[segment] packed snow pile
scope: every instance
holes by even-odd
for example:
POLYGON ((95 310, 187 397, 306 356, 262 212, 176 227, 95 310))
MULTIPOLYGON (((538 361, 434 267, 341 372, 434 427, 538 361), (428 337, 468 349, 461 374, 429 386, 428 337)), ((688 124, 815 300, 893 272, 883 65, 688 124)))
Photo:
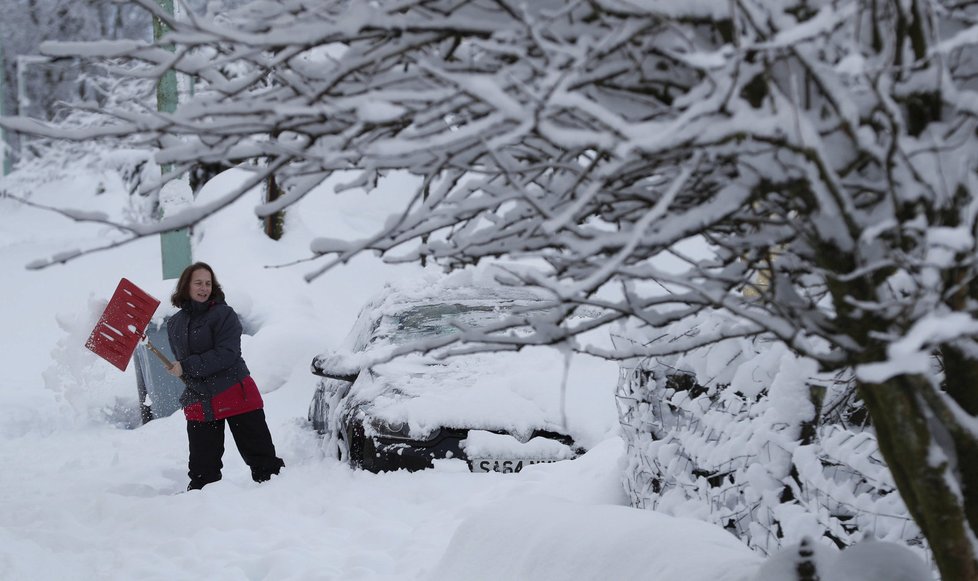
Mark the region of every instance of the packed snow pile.
POLYGON ((751 581, 750 573, 759 565, 759 557, 721 529, 695 519, 671 517, 660 513, 607 505, 594 505, 582 509, 551 498, 528 498, 519 502, 488 506, 473 514, 460 525, 430 581, 468 580, 603 581, 610 579, 647 579, 685 581, 751 581))
POLYGON ((547 495, 526 494, 522 498, 489 503, 469 511, 458 525, 439 562, 424 579, 428 581, 483 580, 558 581, 653 580, 662 581, 750 581, 763 561, 759 555, 719 527, 694 519, 673 517, 659 513, 603 503, 581 506, 575 505, 575 499, 621 496, 620 471, 611 467, 620 465, 625 444, 616 437, 602 443, 575 461, 531 466, 516 475, 540 485, 560 484, 547 495))

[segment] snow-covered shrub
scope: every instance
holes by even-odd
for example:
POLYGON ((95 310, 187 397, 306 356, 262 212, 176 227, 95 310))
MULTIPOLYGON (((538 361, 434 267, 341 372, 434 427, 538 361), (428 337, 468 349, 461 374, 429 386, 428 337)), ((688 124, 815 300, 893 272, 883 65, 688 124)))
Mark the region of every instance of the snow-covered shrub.
MULTIPOLYGON (((645 359, 622 366, 618 391, 619 413, 628 449, 624 488, 634 506, 703 519, 724 527, 754 548, 768 554, 808 536, 843 548, 867 537, 922 546, 922 536, 910 516, 881 457, 875 435, 847 377, 819 374, 815 362, 795 355, 779 340, 763 339, 730 339, 677 356, 645 359)), ((719 315, 690 327, 668 330, 666 337, 710 331, 706 328, 719 323, 719 315)))

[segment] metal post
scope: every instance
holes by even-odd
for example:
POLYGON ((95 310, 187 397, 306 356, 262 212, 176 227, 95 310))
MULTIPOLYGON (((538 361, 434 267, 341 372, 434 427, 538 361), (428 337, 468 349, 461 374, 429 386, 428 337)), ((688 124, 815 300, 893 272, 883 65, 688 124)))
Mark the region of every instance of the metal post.
POLYGON ((17 115, 22 117, 29 115, 28 109, 31 104, 27 89, 26 75, 28 66, 36 64, 45 64, 51 61, 49 57, 38 55, 17 55, 16 60, 17 102, 17 115))
MULTIPOLYGON (((158 111, 172 113, 176 111, 178 100, 177 82, 176 72, 172 69, 164 72, 157 84, 157 93, 158 111)), ((171 30, 162 20, 153 17, 154 39, 158 43, 164 35, 171 30)), ((174 15, 174 7, 173 0, 158 0, 160 7, 170 15, 174 15)), ((173 46, 166 46, 167 50, 174 50, 173 46)))
MULTIPOLYGON (((161 233, 161 252, 162 274, 164 280, 178 278, 182 271, 192 263, 192 254, 189 228, 161 233)), ((157 82, 157 101, 158 111, 166 113, 172 113, 176 111, 178 103, 178 89, 176 72, 172 70, 166 70, 157 82)), ((153 19, 154 39, 157 43, 170 30, 166 23, 157 18, 153 19)), ((160 7, 170 15, 175 14, 173 0, 158 0, 160 7)), ((167 208, 163 205, 161 199, 161 218, 166 215, 167 208)), ((161 169, 164 174, 171 170, 171 166, 164 165, 161 169)), ((178 209, 182 204, 173 206, 178 209)), ((167 49, 174 50, 170 45, 167 49)))
MULTIPOLYGON (((8 175, 11 170, 11 162, 10 155, 2 126, 0 126, 0 160, 2 160, 2 175, 8 175)), ((6 97, 4 80, 5 78, 5 62, 2 44, 0 42, 0 118, 5 114, 5 99, 6 97)))
MULTIPOLYGON (((17 55, 15 59, 16 77, 16 112, 18 116, 25 117, 30 114, 29 108, 31 104, 27 84, 27 70, 30 65, 42 65, 50 62, 51 58, 40 55, 17 55)), ((28 140, 27 134, 21 134, 19 142, 20 157, 23 159, 26 156, 28 140)))
POLYGON ((27 95, 25 79, 26 67, 27 62, 26 55, 18 55, 16 58, 16 96, 17 116, 24 116, 29 103, 27 95))

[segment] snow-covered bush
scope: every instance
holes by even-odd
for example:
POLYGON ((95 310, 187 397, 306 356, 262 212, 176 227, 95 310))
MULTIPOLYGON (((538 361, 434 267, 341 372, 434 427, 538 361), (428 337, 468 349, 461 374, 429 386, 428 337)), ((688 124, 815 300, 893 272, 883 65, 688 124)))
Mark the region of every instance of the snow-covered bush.
MULTIPOLYGON (((922 536, 897 493, 893 479, 880 454, 874 434, 846 376, 819 374, 815 362, 793 354, 779 340, 763 339, 730 339, 677 356, 642 359, 622 366, 618 394, 620 417, 628 448, 625 487, 633 506, 704 519, 727 528, 750 546, 769 554, 809 536, 843 548, 867 537, 922 546, 922 536)), ((669 329, 668 336, 709 331, 708 326, 719 324, 715 315, 693 328, 669 329)))

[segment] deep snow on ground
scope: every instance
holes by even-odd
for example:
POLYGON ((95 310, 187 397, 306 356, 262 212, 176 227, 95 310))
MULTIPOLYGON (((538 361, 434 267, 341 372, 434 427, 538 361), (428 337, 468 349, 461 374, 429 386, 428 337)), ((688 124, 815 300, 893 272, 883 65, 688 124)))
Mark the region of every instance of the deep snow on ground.
MULTIPOLYGON (((180 413, 130 430, 136 396, 134 365, 123 374, 82 347, 120 277, 126 277, 164 302, 157 315, 173 311, 166 303, 175 281, 161 281, 158 237, 151 238, 38 271, 23 268, 34 260, 117 237, 105 226, 76 224, 66 218, 0 197, 0 268, 4 274, 0 327, 5 333, 0 354, 0 580, 207 580, 566 579, 749 580, 763 561, 728 533, 704 523, 626 508, 619 475, 624 444, 616 435, 613 393, 618 371, 614 364, 584 366, 588 374, 575 380, 594 389, 569 399, 570 412, 588 415, 597 442, 588 454, 574 461, 532 466, 517 474, 474 474, 450 460, 427 472, 375 474, 355 471, 326 454, 304 418, 316 382, 308 369, 313 355, 340 344, 362 303, 388 280, 421 275, 419 266, 389 266, 370 256, 361 257, 307 285, 301 276, 312 268, 308 263, 286 268, 265 268, 305 256, 312 236, 360 237, 382 224, 396 199, 411 189, 395 176, 381 194, 335 196, 327 186, 289 214, 287 237, 277 243, 264 238, 252 210, 257 194, 199 225, 194 234, 194 258, 212 263, 233 307, 257 331, 243 339, 243 354, 264 395, 269 425, 286 470, 267 484, 254 485, 228 434, 223 481, 186 494, 186 434, 180 413)), ((66 204, 119 217, 130 202, 115 178, 79 171, 68 179, 43 182, 28 175, 7 184, 11 191, 40 204, 66 204), (106 191, 95 195, 101 181, 106 191)), ((229 171, 208 185, 200 198, 214 197, 239 182, 240 174, 229 171)))

